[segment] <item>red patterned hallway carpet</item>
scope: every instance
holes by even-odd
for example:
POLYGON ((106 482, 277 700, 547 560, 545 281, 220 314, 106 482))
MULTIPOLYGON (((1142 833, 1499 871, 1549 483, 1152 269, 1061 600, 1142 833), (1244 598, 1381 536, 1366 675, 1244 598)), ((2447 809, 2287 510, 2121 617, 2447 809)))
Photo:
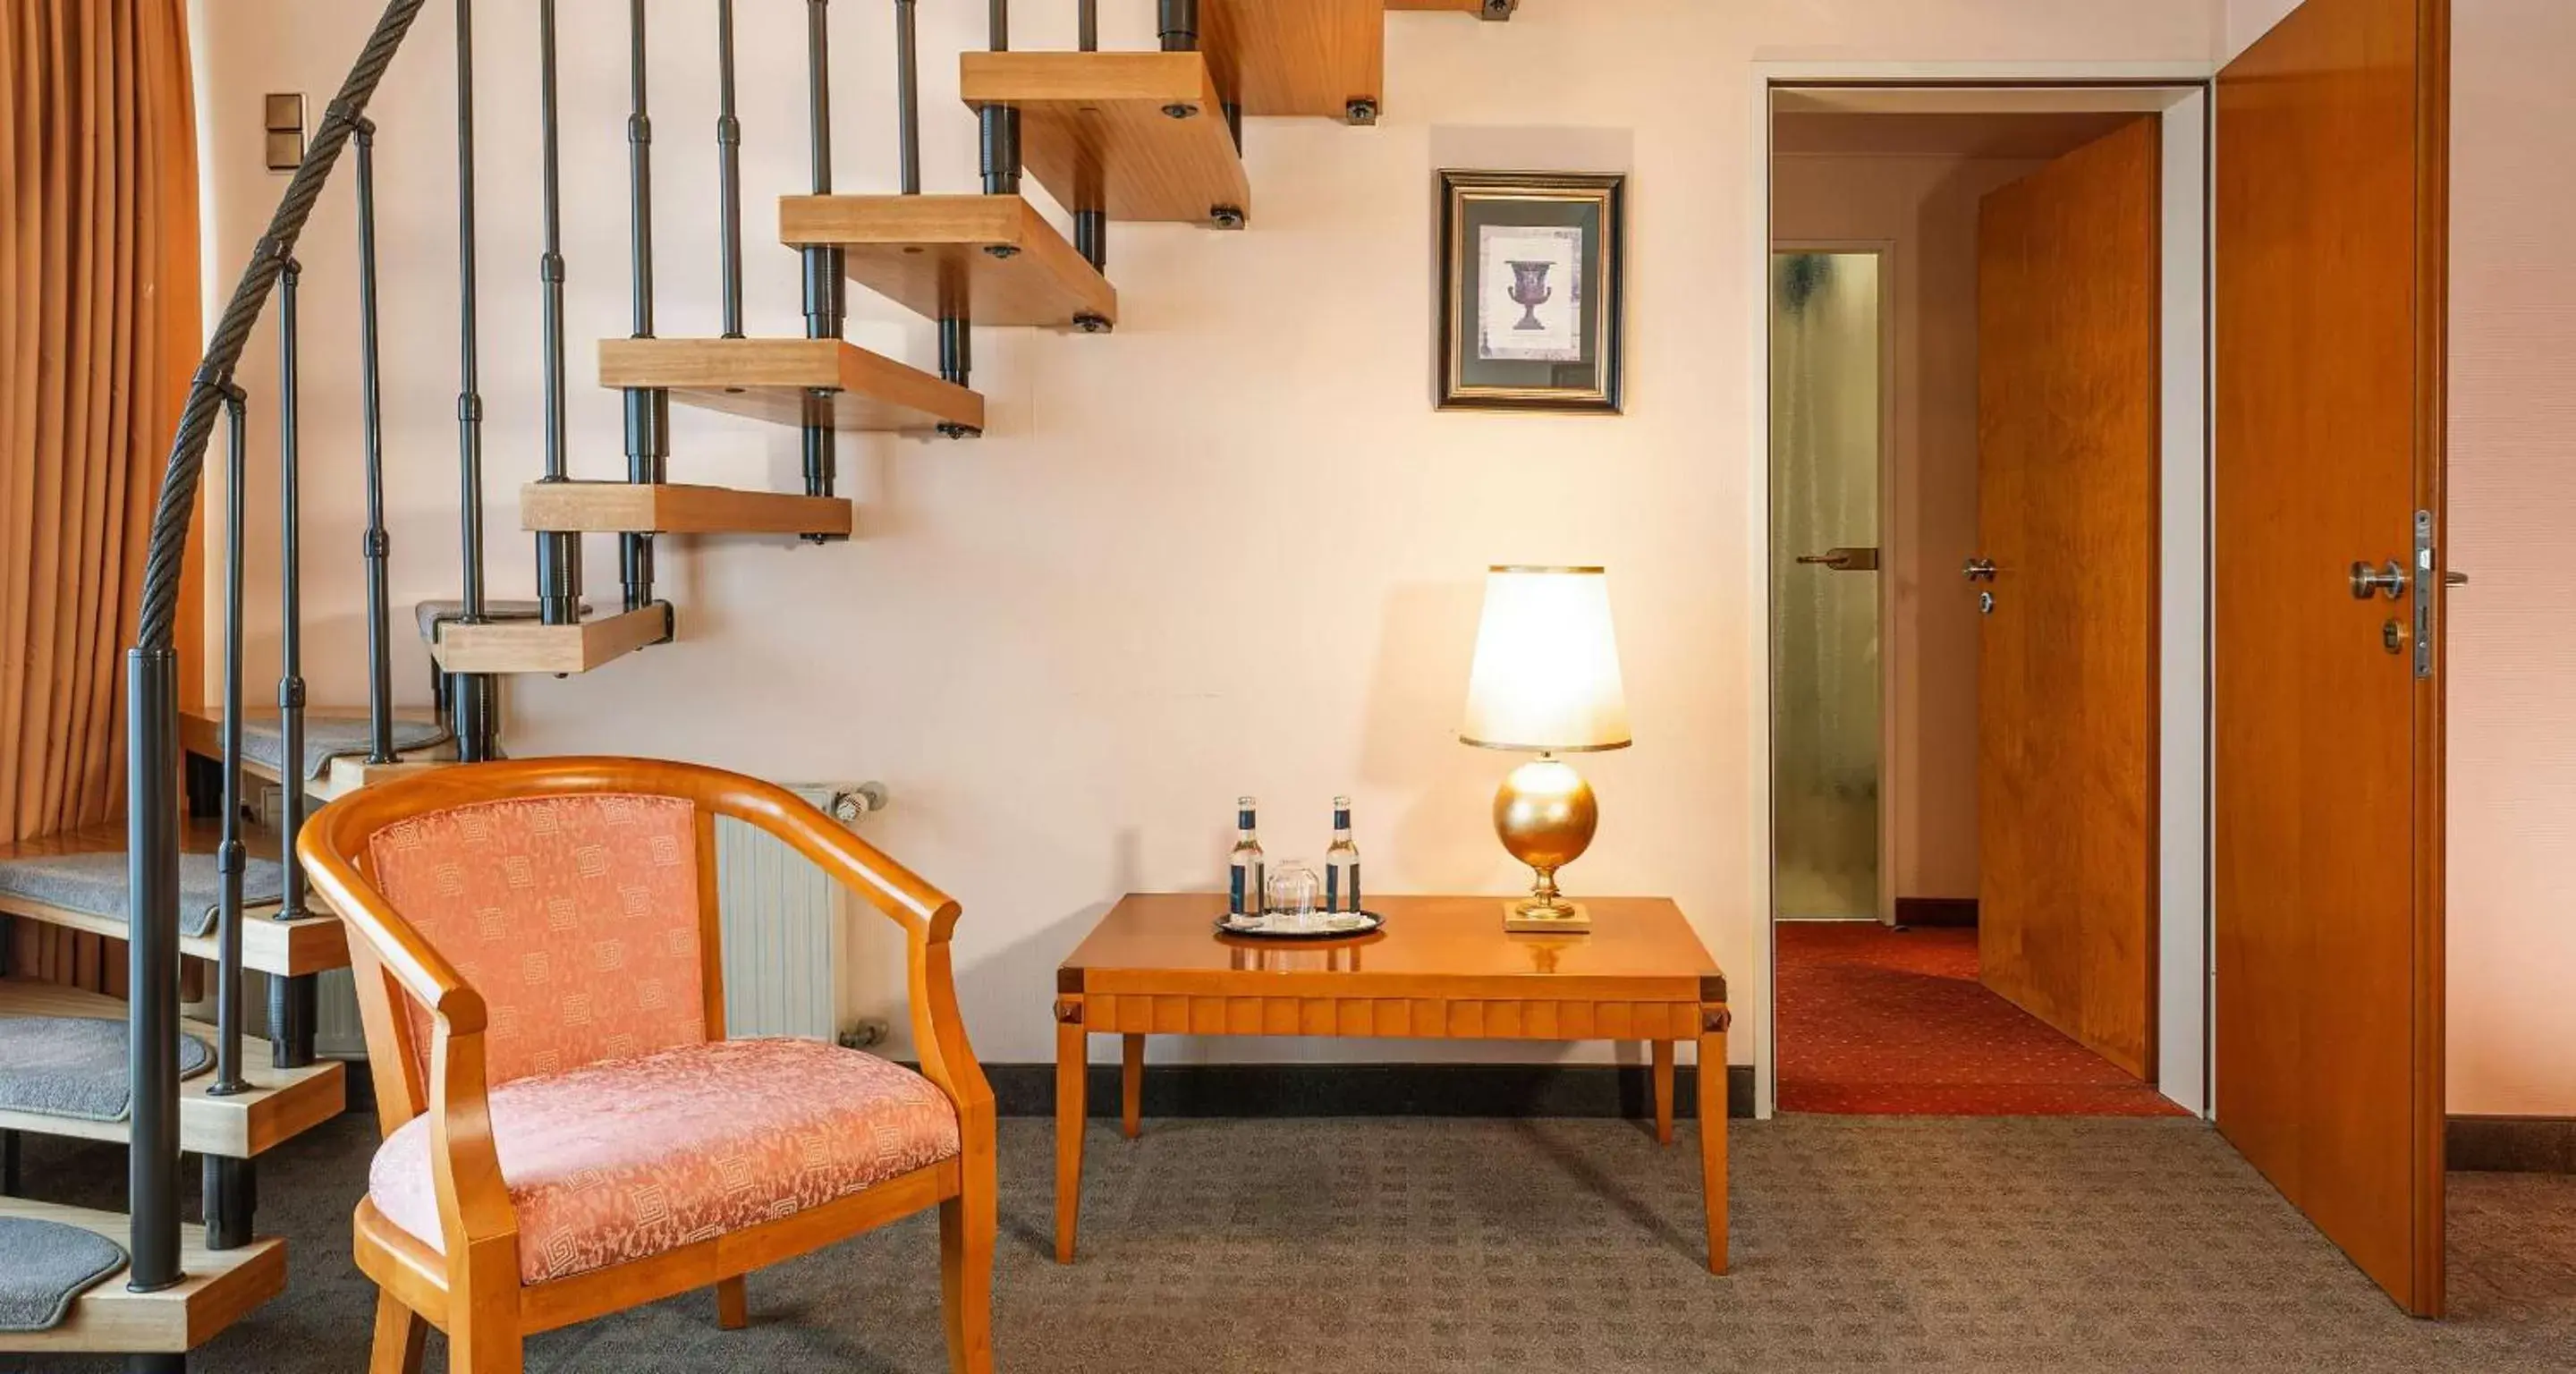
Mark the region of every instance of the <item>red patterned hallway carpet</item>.
POLYGON ((1900 932, 1873 922, 1783 922, 1777 927, 1777 1103, 1781 1111, 1844 1114, 2003 1116, 2061 1115, 2150 1116, 2186 1114, 2160 1094, 1983 986, 1977 976, 1977 932, 1971 928, 1914 928, 1900 932))

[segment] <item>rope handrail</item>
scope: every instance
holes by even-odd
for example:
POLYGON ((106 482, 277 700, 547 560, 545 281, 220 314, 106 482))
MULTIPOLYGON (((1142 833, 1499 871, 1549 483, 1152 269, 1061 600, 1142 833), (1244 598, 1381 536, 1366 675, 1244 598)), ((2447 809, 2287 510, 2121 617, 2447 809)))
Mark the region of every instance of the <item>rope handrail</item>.
POLYGON ((324 117, 223 313, 196 370, 166 464, 147 547, 138 648, 164 650, 173 644, 184 551, 193 521, 203 461, 233 373, 249 335, 292 254, 306 222, 376 88, 426 0, 390 0, 324 117))

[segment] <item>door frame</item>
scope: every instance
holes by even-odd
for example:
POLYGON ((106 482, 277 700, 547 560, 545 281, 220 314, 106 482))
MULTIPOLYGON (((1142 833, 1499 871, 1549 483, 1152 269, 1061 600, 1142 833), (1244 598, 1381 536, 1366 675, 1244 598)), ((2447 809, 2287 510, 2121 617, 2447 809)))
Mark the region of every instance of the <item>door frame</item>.
POLYGON ((1760 799, 1749 811, 1747 908, 1756 917, 1756 1115, 1772 1116, 1777 1096, 1771 665, 1769 336, 1773 158, 1772 118, 1783 93, 1890 112, 1949 109, 2155 111, 2164 120, 2160 503, 2157 766, 2157 1089, 2204 1118, 2212 1111, 2209 984, 2212 941, 2208 709, 2209 481, 2212 446, 2210 322, 2215 311, 2209 261, 2212 105, 2216 63, 1768 62, 1751 63, 1749 227, 1748 396, 1763 398, 1748 410, 1746 559, 1737 574, 1765 590, 1762 615, 1747 618, 1747 755, 1760 799))
MULTIPOLYGON (((1901 270, 1897 239, 1784 238, 1771 241, 1765 263, 1765 341, 1770 316, 1769 273, 1774 258, 1781 253, 1867 254, 1878 258, 1877 355, 1879 411, 1876 464, 1876 502, 1881 574, 1875 578, 1880 678, 1877 920, 1884 926, 1895 923, 1891 875, 1896 866, 1893 802, 1899 770, 1892 705, 1895 696, 1897 660, 1888 630, 1894 605, 1891 581, 1884 571, 1895 563, 1898 538, 1894 520, 1897 398, 1895 302, 1897 273, 1901 270)), ((1771 456, 1767 451, 1769 376, 1766 353, 1764 485, 1766 530, 1771 456)), ((1769 568, 1765 565, 1766 607, 1770 606, 1769 568)), ((1764 634, 1769 635, 1771 621, 1765 616, 1764 634)))

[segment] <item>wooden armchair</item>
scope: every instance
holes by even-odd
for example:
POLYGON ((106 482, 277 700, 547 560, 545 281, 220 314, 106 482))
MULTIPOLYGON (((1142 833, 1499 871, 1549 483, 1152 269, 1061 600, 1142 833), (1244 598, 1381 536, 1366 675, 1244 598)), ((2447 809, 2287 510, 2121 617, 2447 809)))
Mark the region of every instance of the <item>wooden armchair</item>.
POLYGON ((297 844, 314 882, 356 935, 350 944, 384 1137, 354 1219, 356 1263, 380 1288, 371 1370, 416 1371, 426 1322, 447 1332, 455 1371, 519 1372, 524 1336, 712 1285, 721 1326, 747 1323, 744 1274, 938 1204, 941 1215, 943 1297, 952 1370, 990 1371, 990 1278, 997 1218, 993 1100, 957 1011, 949 941, 960 910, 953 901, 782 788, 703 767, 631 759, 560 758, 454 767, 360 791, 317 815, 297 844), (793 846, 906 929, 918 1074, 858 1052, 796 1040, 726 1041, 713 831, 718 815, 753 824, 793 846))

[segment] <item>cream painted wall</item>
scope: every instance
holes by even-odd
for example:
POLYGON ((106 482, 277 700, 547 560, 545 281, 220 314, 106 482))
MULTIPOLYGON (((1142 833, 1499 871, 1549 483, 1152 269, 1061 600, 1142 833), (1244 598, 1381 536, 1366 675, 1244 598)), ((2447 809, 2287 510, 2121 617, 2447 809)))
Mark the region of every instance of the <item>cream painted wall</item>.
POLYGON ((2576 896, 2576 689, 2576 613, 2564 592, 2564 557, 2576 516, 2576 308, 2576 203, 2565 170, 2576 163, 2576 102, 2564 75, 2576 52, 2576 9, 2559 0, 2456 0, 2454 17, 2453 200, 2451 284, 2450 562, 2474 580, 2449 598, 2449 1099, 2453 1112, 2576 1116, 2576 896))
MULTIPOLYGON (((1486 798, 1509 761, 1453 742, 1483 564, 1504 559, 1608 563, 1639 744, 1588 766, 1607 812, 1598 844, 1568 876, 1577 890, 1674 894, 1751 1001, 1761 995, 1753 824, 1762 786, 1748 765, 1761 588, 1747 583, 1750 322, 1757 317, 1753 60, 2205 61, 2220 39, 2208 0, 1529 0, 1508 25, 1435 14, 1392 17, 1384 125, 1251 121, 1252 231, 1120 226, 1111 250, 1126 315, 1109 339, 984 330, 975 343, 991 432, 975 444, 860 439, 842 450, 861 535, 847 545, 665 540, 665 590, 679 605, 681 640, 582 679, 516 685, 506 742, 522 754, 623 750, 705 760, 783 779, 882 777, 896 802, 870 834, 963 901, 959 973, 979 1050, 998 1062, 1049 1058, 1050 969, 1122 890, 1214 886, 1234 795, 1258 793, 1273 854, 1319 852, 1330 795, 1351 792, 1373 877, 1387 890, 1510 890, 1520 880, 1486 828, 1486 798), (1569 149, 1633 169, 1630 410, 1618 419, 1435 414, 1428 400, 1434 165, 1463 147, 1569 149)), ((447 6, 434 6, 380 95, 395 597, 454 592, 455 332, 447 6)), ((485 4, 480 28, 487 503, 494 585, 524 595, 532 557, 514 518, 514 486, 537 471, 536 149, 528 6, 485 4)), ((362 689, 349 193, 343 176, 306 241, 309 673, 316 702, 354 702, 362 689)), ((258 167, 258 93, 303 89, 318 107, 356 49, 371 7, 339 0, 220 0, 223 23, 198 28, 214 259, 228 284, 284 184, 258 167)), ((714 332, 713 80, 704 6, 653 0, 663 331, 714 332)), ((622 24, 567 45, 567 225, 573 338, 625 332, 622 24)), ((766 198, 801 184, 798 26, 747 13, 742 45, 754 332, 798 333, 796 264, 762 242, 766 198)), ((833 6, 841 185, 891 187, 890 73, 883 6, 833 6)), ((980 41, 968 5, 922 12, 928 185, 971 189, 976 155, 949 54, 980 41)), ((676 423, 675 478, 785 487, 796 479, 793 435, 683 412, 676 423)), ((576 473, 621 473, 616 398, 585 386, 573 398, 576 473)), ((853 338, 927 364, 931 330, 856 292, 853 338)), ((1189 1042, 1157 1054, 1429 1056, 1448 1046, 1189 1042)), ((1022 6, 1023 46, 1070 47, 1072 6, 1022 6)), ((265 329, 247 368, 267 467, 273 372, 265 329)), ((1148 5, 1107 6, 1111 46, 1150 47, 1148 5)), ((591 597, 615 602, 610 545, 591 543, 591 597)), ((424 655, 406 638, 397 656, 404 697, 423 696, 424 655)))
POLYGON ((2223 0, 2225 9, 2222 59, 2231 59, 2259 39, 2298 6, 2301 0, 2223 0))
POLYGON ((2045 164, 2025 160, 1831 155, 1781 157, 1774 162, 1773 221, 1778 242, 1877 241, 1892 243, 1894 359, 1893 488, 1884 518, 1895 550, 1887 571, 1890 603, 1883 641, 1894 659, 1893 734, 1887 814, 1892 831, 1893 892, 1901 898, 1977 896, 1977 622, 1972 595, 1956 571, 1975 551, 1977 524, 1977 222, 1981 196, 2045 164))

